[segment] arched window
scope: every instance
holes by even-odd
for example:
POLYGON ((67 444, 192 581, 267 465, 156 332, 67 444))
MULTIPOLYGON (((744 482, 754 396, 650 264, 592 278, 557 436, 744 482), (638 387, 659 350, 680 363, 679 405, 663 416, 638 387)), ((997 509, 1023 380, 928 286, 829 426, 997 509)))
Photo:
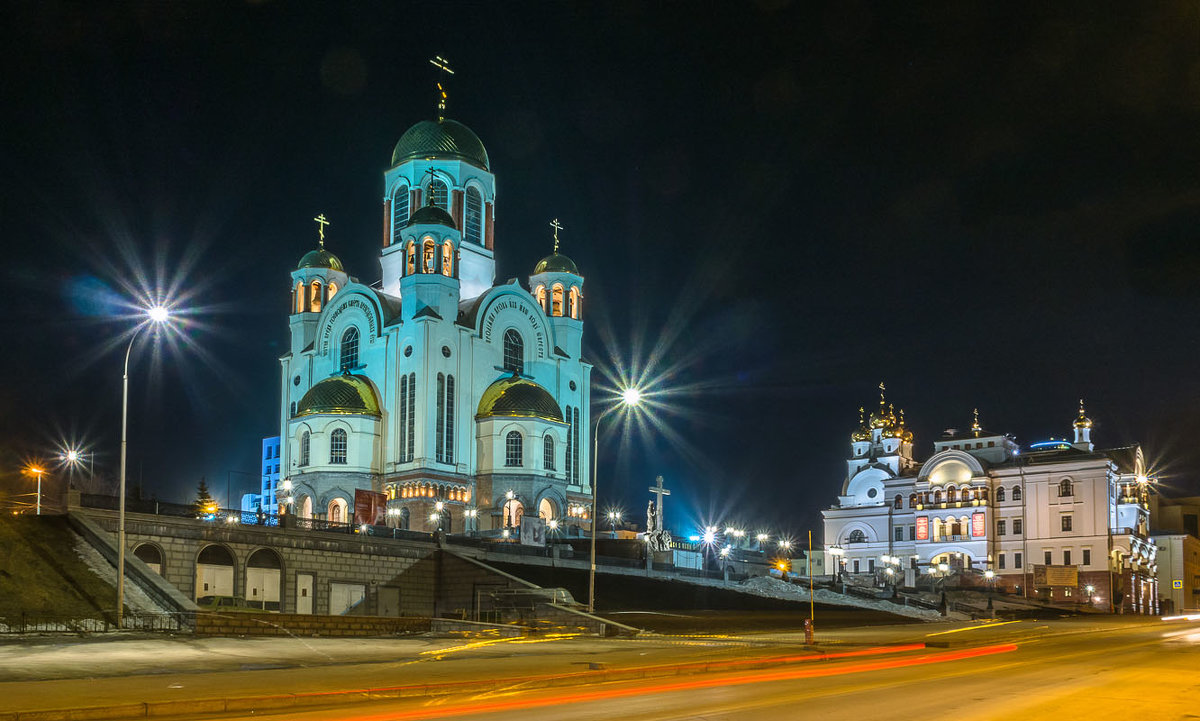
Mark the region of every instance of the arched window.
POLYGON ((330 464, 347 464, 347 432, 343 429, 336 429, 331 433, 330 440, 330 464))
POLYGON ((505 331, 503 350, 503 366, 505 370, 518 374, 523 373, 524 353, 524 346, 522 337, 516 330, 511 328, 505 331))
POLYGON ((454 451, 455 381, 454 376, 438 373, 436 377, 435 459, 441 463, 454 463, 454 451))
POLYGON ((399 528, 403 530, 408 530, 410 526, 410 522, 411 514, 409 508, 401 508, 399 515, 399 528))
POLYGON ((1012 501, 1021 501, 1021 486, 1014 486, 1012 490, 1012 501))
POLYGON ((427 191, 432 203, 443 210, 449 211, 449 197, 448 188, 446 184, 443 180, 435 178, 430 183, 427 191))
POLYGON ((504 527, 514 527, 520 525, 524 513, 523 504, 518 500, 514 498, 506 501, 502 507, 502 519, 504 527))
POLYGON ((506 437, 506 448, 505 465, 509 467, 519 467, 523 465, 523 439, 521 434, 517 431, 510 431, 506 437))
POLYGON ((1004 502, 1006 499, 1005 493, 1005 489, 1001 486, 996 489, 996 502, 1004 502))
POLYGON ((942 495, 940 489, 934 492, 933 500, 934 504, 940 504, 942 500, 942 495))
POLYGON ((903 509, 903 499, 901 495, 897 494, 894 498, 894 509, 903 509))
POLYGON ((569 292, 568 314, 571 318, 578 319, 579 317, 579 292, 576 287, 572 287, 569 292))
POLYGON ((336 498, 329 502, 327 510, 327 520, 331 523, 344 523, 348 522, 348 516, 347 511, 348 505, 345 499, 340 498, 336 498))
POLYGON ((563 287, 556 283, 552 288, 551 315, 557 317, 561 317, 563 314, 563 287))
POLYGON ((311 294, 309 306, 312 312, 320 312, 323 300, 321 281, 314 280, 311 284, 311 294))
POLYGON ((555 470, 555 444, 554 439, 549 433, 544 437, 543 448, 543 469, 552 471, 555 470))
POLYGON ((482 229, 483 225, 483 202, 480 192, 474 187, 468 187, 465 196, 465 215, 464 219, 465 239, 471 242, 482 245, 483 241, 482 229))
POLYGON ((341 371, 345 372, 358 367, 359 363, 359 348, 360 334, 356 327, 351 326, 342 335, 340 347, 340 356, 339 367, 341 371))
POLYGON ((305 519, 312 519, 313 505, 311 497, 306 495, 302 499, 299 505, 299 517, 305 519))
POLYGON ((410 196, 409 187, 405 184, 401 184, 395 190, 392 197, 392 229, 393 233, 392 244, 398 241, 402 230, 408 222, 409 216, 410 196))
POLYGON ((442 250, 442 274, 448 277, 453 277, 454 252, 452 242, 448 240, 443 243, 442 250))
POLYGON ((295 312, 298 313, 304 312, 305 306, 305 288, 303 282, 298 282, 294 292, 295 312))
POLYGON ((848 539, 848 543, 862 543, 866 541, 865 533, 861 530, 855 529, 849 534, 848 539))
POLYGON ((918 494, 914 493, 909 495, 909 508, 914 508, 917 504, 917 495, 918 494))
POLYGON ((1073 487, 1071 479, 1062 479, 1059 485, 1059 497, 1069 497, 1073 496, 1073 487))
POLYGON ((545 313, 546 309, 546 289, 544 285, 538 285, 535 291, 535 297, 539 306, 540 306, 545 313))
POLYGON ((296 403, 294 400, 290 405, 290 417, 295 417, 296 413, 296 403))
POLYGON ((957 489, 953 486, 947 488, 947 503, 953 503, 957 501, 957 489))
POLYGON ((554 502, 549 498, 543 498, 538 505, 538 509, 539 517, 546 521, 549 521, 557 518, 557 514, 554 502))
POLYGON ((406 275, 412 275, 416 273, 416 248, 415 243, 409 241, 406 251, 406 275))
POLYGON ((336 283, 330 282, 328 286, 328 299, 332 300, 334 296, 335 296, 339 289, 336 283))
POLYGON ((310 432, 305 429, 300 438, 299 461, 299 466, 307 466, 310 462, 310 432))
POLYGON ((427 274, 435 272, 436 254, 435 244, 432 239, 427 238, 423 241, 422 252, 422 272, 427 274))

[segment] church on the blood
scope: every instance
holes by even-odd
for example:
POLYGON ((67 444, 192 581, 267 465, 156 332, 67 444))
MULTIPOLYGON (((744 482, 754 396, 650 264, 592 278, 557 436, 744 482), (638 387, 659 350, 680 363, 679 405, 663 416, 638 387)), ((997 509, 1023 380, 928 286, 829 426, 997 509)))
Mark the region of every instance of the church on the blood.
POLYGON ((496 282, 495 254, 504 242, 495 238, 496 184, 486 149, 472 129, 440 115, 417 123, 400 136, 383 177, 382 234, 375 242, 380 246, 378 280, 359 281, 325 244, 325 216, 319 216, 321 244, 303 256, 291 274, 290 351, 281 357, 281 470, 278 494, 282 513, 343 524, 353 518, 356 488, 385 494, 387 523, 412 530, 501 534, 520 527, 523 518, 540 518, 567 533, 589 528, 593 502, 587 481, 590 366, 581 357, 584 278, 570 258, 558 253, 557 221, 554 225, 554 253, 536 262, 527 278, 496 282))

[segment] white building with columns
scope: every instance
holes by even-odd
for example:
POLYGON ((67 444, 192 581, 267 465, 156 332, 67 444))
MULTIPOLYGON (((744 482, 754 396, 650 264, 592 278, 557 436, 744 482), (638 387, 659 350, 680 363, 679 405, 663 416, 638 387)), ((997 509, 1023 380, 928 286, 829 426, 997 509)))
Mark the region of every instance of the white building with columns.
POLYGON ((823 512, 827 568, 883 582, 888 565, 897 581, 912 583, 923 574, 954 577, 957 583, 972 585, 994 584, 1000 588, 1057 602, 1086 603, 1144 613, 1157 612, 1155 545, 1149 535, 1149 480, 1140 446, 1097 450, 1091 440, 1092 423, 1081 405, 1073 426, 1073 440, 1037 443, 1024 450, 1009 436, 983 429, 977 416, 967 432, 949 431, 933 445, 933 454, 921 462, 915 458, 913 436, 906 427, 902 410, 898 415, 882 396, 878 411, 860 419, 859 428, 852 433, 846 474, 837 503, 823 512))
POLYGON ((557 523, 566 532, 590 526, 592 500, 587 478, 591 366, 581 358, 584 278, 570 259, 558 253, 556 227, 553 253, 535 264, 524 284, 516 278, 496 283, 495 265, 496 182, 485 146, 466 125, 441 117, 416 123, 400 136, 382 180, 383 230, 380 241, 339 239, 335 242, 379 242, 380 275, 374 282, 358 281, 326 246, 323 215, 319 247, 304 255, 291 275, 290 350, 280 358, 281 510, 303 517, 343 523, 352 518, 356 488, 385 493, 391 523, 416 530, 497 532, 518 526, 527 514, 557 523))

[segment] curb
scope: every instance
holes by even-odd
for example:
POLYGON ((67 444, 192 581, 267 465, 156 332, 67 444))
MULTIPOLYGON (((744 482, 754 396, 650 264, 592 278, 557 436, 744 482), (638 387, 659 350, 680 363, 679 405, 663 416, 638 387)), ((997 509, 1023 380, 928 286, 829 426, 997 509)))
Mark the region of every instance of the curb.
POLYGON ((739 669, 777 668, 782 665, 914 651, 926 648, 924 643, 874 647, 861 650, 724 661, 708 661, 615 669, 600 668, 572 673, 524 677, 317 692, 187 700, 153 701, 113 705, 31 711, 0 712, 0 721, 94 721, 139 718, 160 718, 184 715, 266 711, 405 698, 426 698, 468 693, 478 693, 518 687, 524 690, 708 673, 739 669))

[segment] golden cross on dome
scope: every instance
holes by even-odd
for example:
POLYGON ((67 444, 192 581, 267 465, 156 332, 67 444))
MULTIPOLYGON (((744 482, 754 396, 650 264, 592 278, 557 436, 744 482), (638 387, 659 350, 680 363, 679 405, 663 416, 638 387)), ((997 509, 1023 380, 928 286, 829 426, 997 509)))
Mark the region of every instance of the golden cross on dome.
POLYGON ((973 411, 974 416, 974 420, 972 428, 974 430, 980 430, 979 419, 979 412, 977 407, 973 411))
POLYGON ((323 212, 316 217, 312 219, 318 223, 319 235, 319 243, 322 249, 324 245, 324 233, 325 227, 331 224, 325 217, 323 212))
POLYGON ((441 81, 443 74, 453 75, 454 71, 450 68, 446 59, 440 56, 436 56, 429 61, 433 65, 438 68, 438 77, 436 83, 439 92, 438 105, 438 121, 444 120, 447 95, 441 81))
POLYGON ((548 224, 554 229, 553 233, 554 245, 554 253, 557 255, 559 246, 559 240, 558 233, 563 227, 556 218, 548 224))

